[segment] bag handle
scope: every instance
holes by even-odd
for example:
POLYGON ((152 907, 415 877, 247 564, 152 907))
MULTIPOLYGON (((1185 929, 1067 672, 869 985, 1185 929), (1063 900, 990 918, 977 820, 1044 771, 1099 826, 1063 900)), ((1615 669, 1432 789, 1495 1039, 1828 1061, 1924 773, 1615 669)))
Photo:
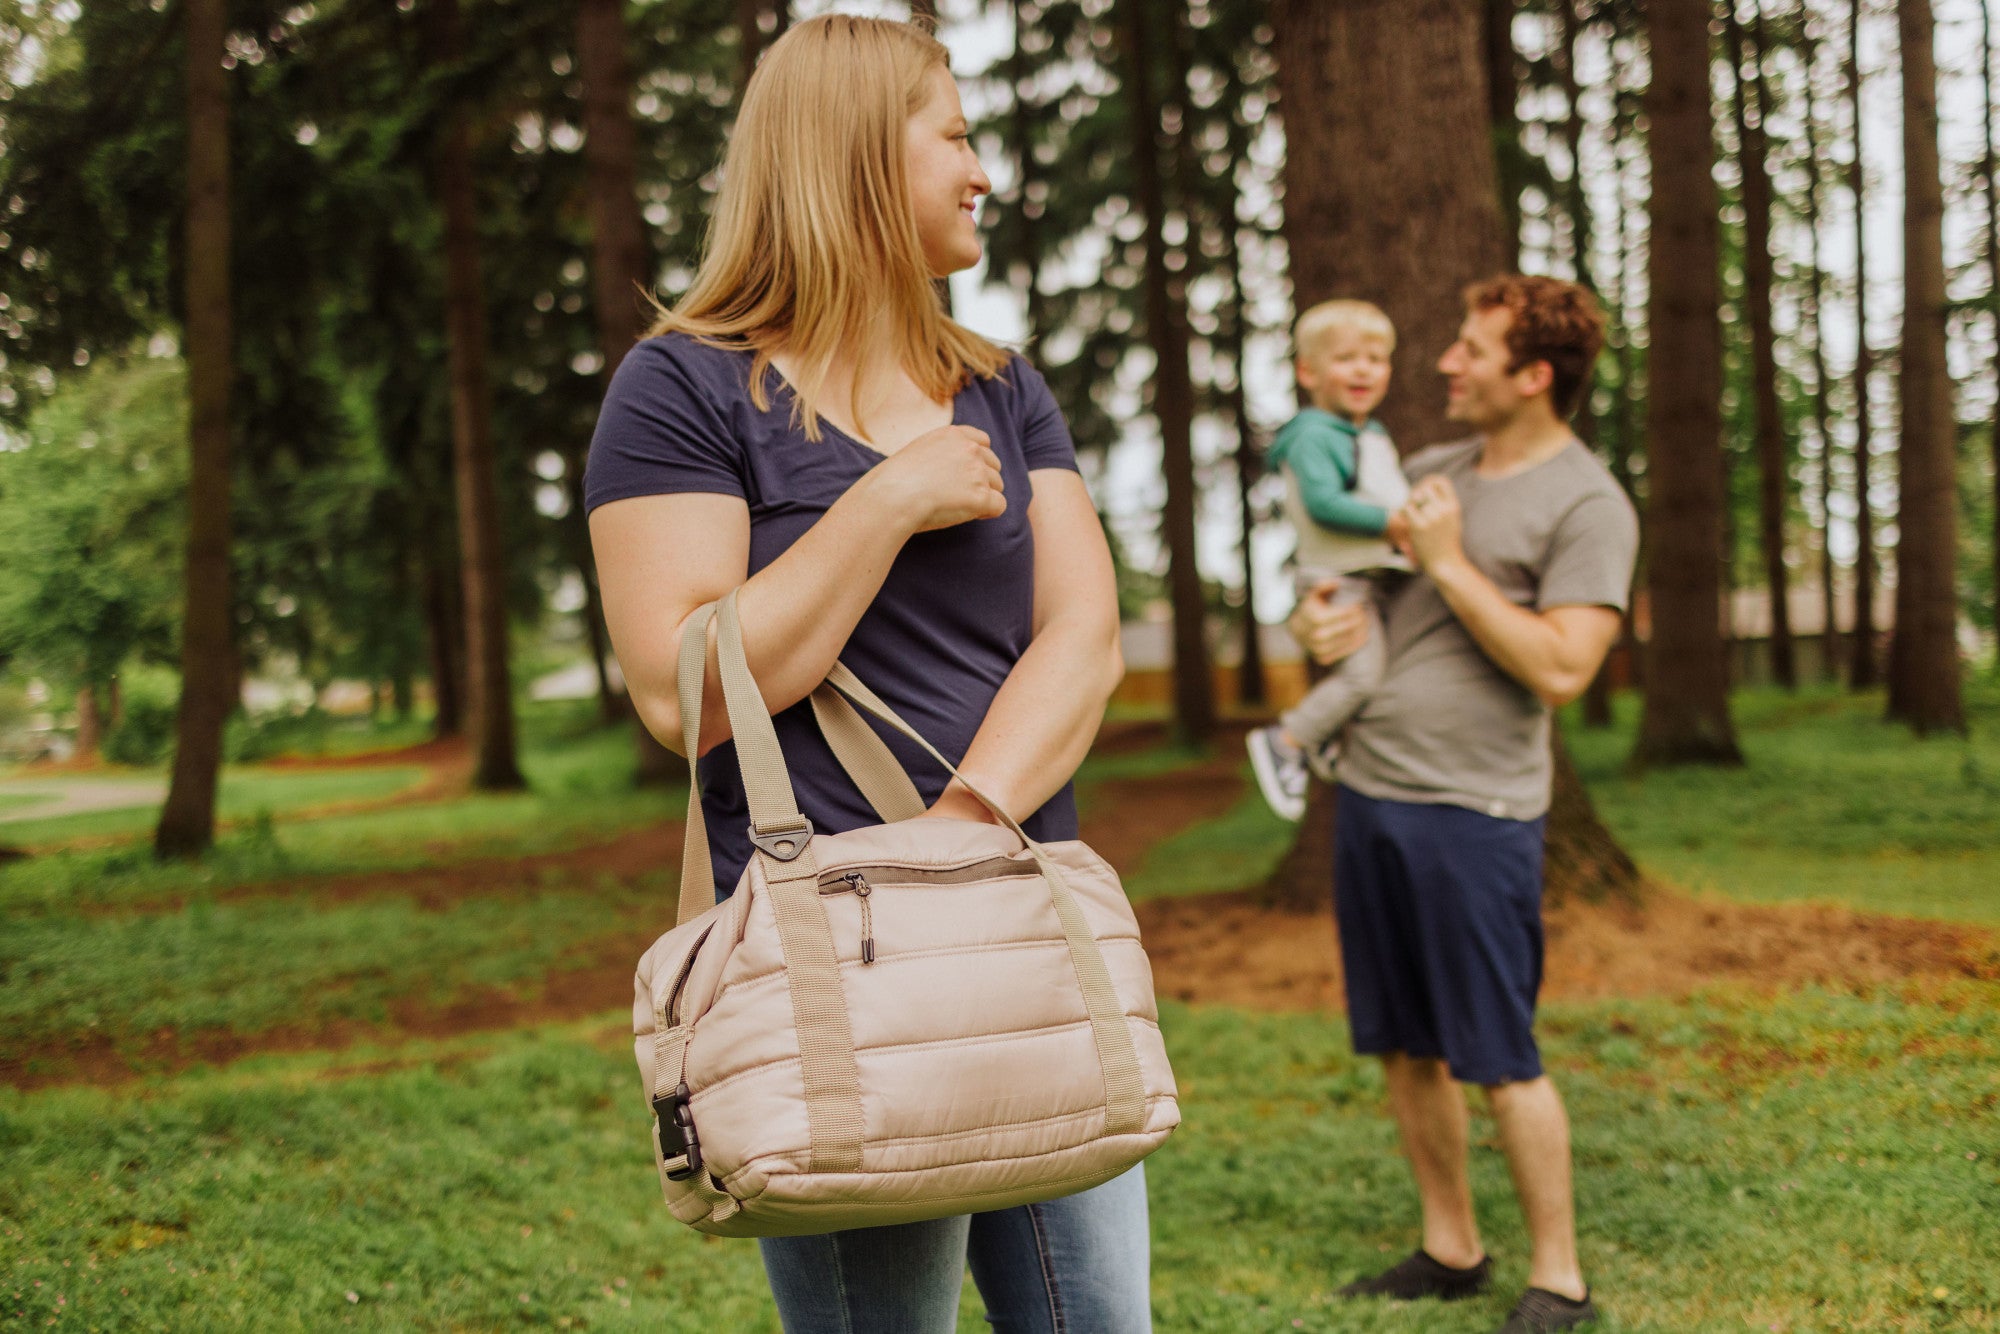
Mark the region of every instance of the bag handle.
POLYGON ((842 768, 854 782, 884 824, 921 817, 928 808, 899 760, 879 735, 831 685, 823 683, 809 696, 813 712, 823 736, 842 768))

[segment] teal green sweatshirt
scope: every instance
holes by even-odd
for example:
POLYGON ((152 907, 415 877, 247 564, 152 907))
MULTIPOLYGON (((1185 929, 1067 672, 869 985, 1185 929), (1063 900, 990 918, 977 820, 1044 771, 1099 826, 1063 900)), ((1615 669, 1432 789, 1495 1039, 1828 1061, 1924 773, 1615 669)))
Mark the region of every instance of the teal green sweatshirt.
POLYGON ((1357 472, 1359 427, 1347 419, 1311 406, 1302 410, 1278 432, 1266 457, 1272 468, 1289 467, 1298 480, 1302 499, 1309 514, 1318 522, 1343 533, 1371 537, 1383 535, 1389 518, 1388 511, 1353 498, 1352 489, 1357 472))

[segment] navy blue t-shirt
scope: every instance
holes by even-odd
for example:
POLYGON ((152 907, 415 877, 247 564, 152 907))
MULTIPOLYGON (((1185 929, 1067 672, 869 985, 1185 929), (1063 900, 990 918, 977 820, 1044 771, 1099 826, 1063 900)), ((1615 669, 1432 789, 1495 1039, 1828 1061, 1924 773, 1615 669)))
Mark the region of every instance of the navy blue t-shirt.
MULTIPOLYGON (((1073 441, 1044 380, 1018 355, 993 379, 974 378, 955 398, 953 421, 986 431, 1002 468, 1007 507, 1002 515, 916 535, 907 542, 840 656, 842 661, 955 764, 963 758, 1000 687, 1031 640, 1035 554, 1027 512, 1031 469, 1076 468, 1073 441)), ((749 390, 751 352, 707 345, 683 333, 641 341, 624 359, 613 378, 591 444, 585 478, 586 508, 635 496, 696 492, 736 495, 748 504, 751 528, 749 573, 753 575, 779 557, 883 456, 823 420, 817 443, 792 424, 792 394, 780 375, 770 371, 768 411, 755 408, 749 390)), ((773 720, 801 810, 821 832, 840 832, 880 822, 826 745, 807 702, 800 701, 773 720)), ((747 807, 733 743, 725 743, 703 758, 698 771, 719 895, 731 892, 750 856, 747 807)), ((908 740, 877 725, 929 804, 941 795, 949 775, 908 740)), ((1023 825, 1039 841, 1074 838, 1077 826, 1073 789, 1067 784, 1023 825)))

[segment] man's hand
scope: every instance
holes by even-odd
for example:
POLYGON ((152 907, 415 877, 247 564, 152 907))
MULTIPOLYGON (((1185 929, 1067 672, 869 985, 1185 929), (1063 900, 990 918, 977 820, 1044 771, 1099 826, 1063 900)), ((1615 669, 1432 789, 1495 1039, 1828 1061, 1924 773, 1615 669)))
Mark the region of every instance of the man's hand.
POLYGON ((1462 563, 1465 559, 1462 544, 1462 511, 1453 486, 1447 478, 1434 474, 1419 480, 1412 490, 1409 502, 1401 514, 1407 517, 1408 538, 1411 556, 1425 572, 1435 574, 1439 566, 1462 563))
POLYGON ((1287 623, 1290 632, 1312 658, 1324 666, 1331 666, 1356 652, 1367 641, 1368 617, 1365 603, 1358 602, 1336 605, 1333 599, 1340 586, 1337 580, 1318 584, 1303 597, 1287 623))

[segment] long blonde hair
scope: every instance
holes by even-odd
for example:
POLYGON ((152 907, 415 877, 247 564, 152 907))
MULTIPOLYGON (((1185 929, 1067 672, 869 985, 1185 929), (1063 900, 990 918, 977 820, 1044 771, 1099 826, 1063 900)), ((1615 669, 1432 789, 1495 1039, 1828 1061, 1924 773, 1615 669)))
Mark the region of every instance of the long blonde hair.
MULTIPOLYGON (((923 100, 926 79, 933 68, 949 69, 948 52, 929 32, 905 22, 830 14, 797 24, 765 52, 747 86, 728 148, 702 263, 687 293, 671 310, 663 308, 648 337, 677 330, 714 343, 752 348, 751 400, 761 412, 770 406, 766 383, 773 353, 782 349, 797 362, 795 414, 809 439, 819 439, 818 403, 837 352, 856 348, 871 357, 885 312, 896 357, 921 390, 936 401, 950 399, 975 375, 990 379, 1006 365, 1008 353, 949 319, 941 306, 922 250, 906 173, 905 122, 923 100)), ((856 385, 878 368, 857 366, 856 385)))

